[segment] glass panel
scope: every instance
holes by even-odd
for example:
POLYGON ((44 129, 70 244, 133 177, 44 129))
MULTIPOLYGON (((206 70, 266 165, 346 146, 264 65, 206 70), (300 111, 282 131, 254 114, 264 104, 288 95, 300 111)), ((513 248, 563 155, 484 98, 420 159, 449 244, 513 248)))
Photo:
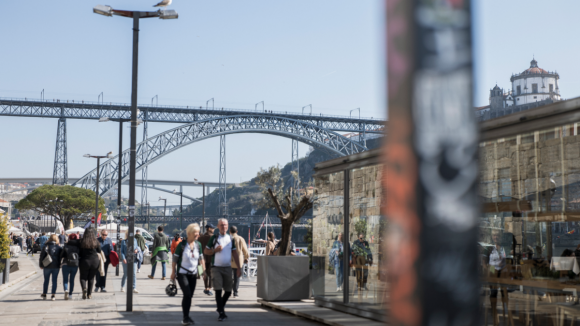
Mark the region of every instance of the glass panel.
POLYGON ((318 196, 318 199, 314 206, 313 215, 313 274, 312 289, 315 296, 338 301, 343 303, 343 270, 341 267, 343 263, 342 254, 341 238, 344 228, 344 218, 343 214, 344 210, 344 172, 335 173, 326 175, 315 178, 315 190, 318 196))
POLYGON ((349 303, 354 304, 361 309, 376 309, 381 311, 384 307, 383 302, 386 295, 386 271, 380 269, 383 258, 383 245, 386 223, 386 219, 381 215, 382 191, 381 185, 382 165, 376 165, 357 169, 350 170, 349 213, 350 218, 349 229, 349 241, 351 248, 351 267, 349 277, 349 303))
POLYGON ((562 324, 579 317, 578 292, 580 286, 578 257, 580 253, 580 140, 576 123, 564 126, 542 130, 509 138, 480 143, 480 195, 483 202, 479 243, 483 279, 481 293, 485 324, 525 325, 534 320, 534 324, 543 325, 562 324))

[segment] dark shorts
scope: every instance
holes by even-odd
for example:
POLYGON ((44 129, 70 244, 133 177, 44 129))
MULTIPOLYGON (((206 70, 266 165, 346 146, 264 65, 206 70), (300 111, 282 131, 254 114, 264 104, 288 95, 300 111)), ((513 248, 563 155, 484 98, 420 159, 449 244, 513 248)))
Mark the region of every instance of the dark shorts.
POLYGON ((219 267, 215 266, 211 268, 212 270, 212 280, 215 291, 223 289, 226 292, 231 292, 233 287, 232 269, 230 265, 230 267, 219 267))

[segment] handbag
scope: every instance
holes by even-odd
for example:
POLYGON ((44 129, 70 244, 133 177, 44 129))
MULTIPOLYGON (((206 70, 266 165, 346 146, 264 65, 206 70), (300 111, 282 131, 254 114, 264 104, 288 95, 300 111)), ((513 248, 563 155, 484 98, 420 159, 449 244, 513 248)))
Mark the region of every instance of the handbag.
POLYGON ((45 246, 47 255, 43 260, 42 262, 44 267, 48 267, 52 262, 52 259, 48 251, 48 246, 45 246))
POLYGON ((204 271, 203 267, 198 263, 197 269, 198 273, 197 272, 198 278, 200 278, 204 271))

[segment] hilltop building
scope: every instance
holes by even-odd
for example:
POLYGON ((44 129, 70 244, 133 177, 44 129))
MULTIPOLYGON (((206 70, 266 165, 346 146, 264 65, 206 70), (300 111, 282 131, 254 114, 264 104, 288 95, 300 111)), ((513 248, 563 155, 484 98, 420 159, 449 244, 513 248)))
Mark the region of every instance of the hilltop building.
POLYGON ((512 75, 510 79, 512 85, 511 90, 505 90, 497 85, 490 90, 489 105, 476 108, 476 115, 480 121, 487 120, 518 112, 544 105, 556 102, 561 100, 559 85, 559 74, 556 72, 551 72, 538 67, 538 62, 534 59, 530 63, 530 67, 521 73, 512 75))

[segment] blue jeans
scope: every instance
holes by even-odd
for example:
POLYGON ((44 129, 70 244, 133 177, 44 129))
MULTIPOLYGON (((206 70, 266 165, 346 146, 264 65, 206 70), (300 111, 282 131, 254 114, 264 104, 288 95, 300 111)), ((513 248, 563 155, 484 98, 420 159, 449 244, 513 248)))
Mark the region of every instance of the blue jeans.
MULTIPOLYGON (((166 262, 161 262, 162 268, 162 277, 166 277, 166 262)), ((154 276, 157 263, 156 261, 156 263, 152 265, 151 277, 152 276, 154 276)))
POLYGON ((47 294, 48 289, 49 279, 51 276, 52 280, 52 295, 56 294, 57 286, 57 281, 59 272, 59 268, 44 268, 43 271, 44 275, 43 294, 47 294))
POLYGON ((64 292, 68 291, 69 280, 70 282, 70 289, 69 294, 72 295, 74 288, 74 284, 76 275, 78 271, 78 266, 74 267, 72 266, 64 265, 62 266, 63 278, 63 282, 64 292))
POLYGON ((336 280, 337 288, 343 286, 344 279, 343 274, 343 267, 344 265, 342 261, 338 262, 335 262, 335 268, 336 280))
MULTIPOLYGON (((122 263, 123 269, 123 274, 121 283, 121 287, 125 287, 126 282, 127 278, 128 269, 128 265, 124 263, 122 263)), ((137 266, 137 262, 134 262, 133 265, 133 289, 137 288, 136 287, 136 276, 137 266)))

